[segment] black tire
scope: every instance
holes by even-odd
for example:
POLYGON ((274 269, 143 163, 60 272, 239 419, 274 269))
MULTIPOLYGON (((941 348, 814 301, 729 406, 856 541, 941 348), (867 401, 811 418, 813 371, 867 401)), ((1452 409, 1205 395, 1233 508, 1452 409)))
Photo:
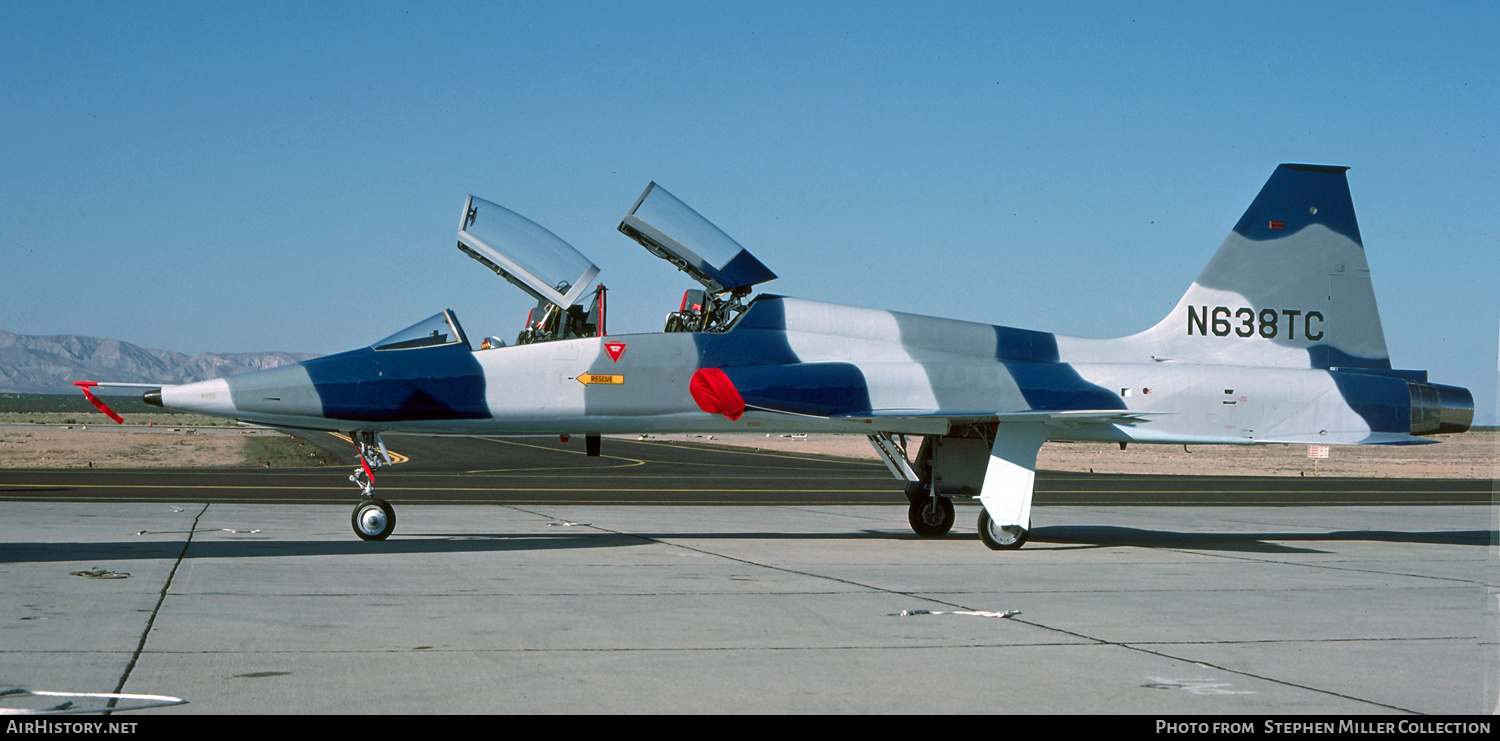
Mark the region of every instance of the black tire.
POLYGON ((371 497, 363 500, 356 506, 351 515, 351 524, 356 535, 364 541, 383 541, 395 530, 396 516, 391 505, 380 498, 371 497))
POLYGON ((987 512, 981 508, 977 525, 980 536, 985 545, 992 550, 1012 550, 1019 549, 1027 540, 1029 536, 1029 529, 1016 526, 1004 527, 996 527, 987 512))
POLYGON ((922 537, 943 537, 951 530, 956 518, 954 507, 950 498, 940 496, 935 497, 929 496, 914 501, 909 505, 908 520, 913 532, 922 537))

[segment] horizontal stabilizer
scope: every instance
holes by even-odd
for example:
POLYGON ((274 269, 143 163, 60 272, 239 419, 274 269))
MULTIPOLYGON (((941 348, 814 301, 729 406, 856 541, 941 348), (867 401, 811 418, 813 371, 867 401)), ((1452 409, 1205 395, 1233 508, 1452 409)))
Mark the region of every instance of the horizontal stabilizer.
POLYGON ((1438 441, 1425 438, 1413 437, 1404 433, 1374 432, 1345 432, 1343 433, 1313 434, 1282 436, 1272 436, 1259 439, 1256 442, 1265 443, 1323 445, 1422 445, 1438 443, 1438 441))

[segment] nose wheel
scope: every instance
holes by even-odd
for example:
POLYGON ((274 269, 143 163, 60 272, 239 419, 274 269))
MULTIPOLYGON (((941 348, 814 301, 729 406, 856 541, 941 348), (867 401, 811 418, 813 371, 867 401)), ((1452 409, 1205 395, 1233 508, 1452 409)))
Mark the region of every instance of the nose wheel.
POLYGON ((393 532, 396 522, 396 516, 390 504, 383 500, 375 497, 370 497, 360 502, 355 508, 351 516, 351 524, 356 535, 363 540, 370 541, 384 540, 393 532))

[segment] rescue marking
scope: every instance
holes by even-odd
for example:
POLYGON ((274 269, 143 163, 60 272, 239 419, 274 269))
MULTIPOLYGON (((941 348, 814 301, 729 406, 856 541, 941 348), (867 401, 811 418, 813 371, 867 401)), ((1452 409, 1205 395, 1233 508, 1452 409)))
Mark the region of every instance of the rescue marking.
POLYGON ((594 384, 615 385, 623 385, 624 381, 623 375, 596 374, 583 374, 575 379, 585 386, 594 384))
POLYGON ((1233 334, 1242 338, 1249 338, 1257 335, 1265 339, 1297 339, 1297 324, 1300 317, 1302 328, 1302 338, 1311 341, 1323 340, 1325 317, 1321 312, 1313 310, 1273 309, 1269 308, 1258 311, 1248 307, 1231 308, 1224 306, 1211 307, 1206 306, 1196 307, 1188 306, 1187 311, 1187 334, 1191 336, 1195 334, 1224 337, 1233 334))

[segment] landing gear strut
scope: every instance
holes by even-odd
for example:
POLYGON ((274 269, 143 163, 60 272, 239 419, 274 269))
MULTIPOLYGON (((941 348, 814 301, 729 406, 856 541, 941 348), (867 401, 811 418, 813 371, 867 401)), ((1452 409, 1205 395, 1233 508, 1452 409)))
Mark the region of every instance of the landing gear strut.
POLYGON ((934 488, 931 464, 933 448, 930 436, 924 440, 914 463, 908 461, 904 434, 898 441, 887 432, 868 435, 870 442, 895 477, 906 482, 905 493, 909 501, 908 522, 914 532, 921 537, 935 538, 945 536, 951 529, 955 520, 955 511, 951 499, 938 493, 934 488))
POLYGON ((396 519, 394 510, 390 504, 374 495, 374 479, 373 472, 383 464, 389 464, 390 460, 378 435, 372 432, 354 432, 349 435, 357 446, 360 465, 348 479, 360 487, 363 499, 355 508, 351 516, 351 524, 356 535, 363 540, 385 540, 394 530, 396 519))

